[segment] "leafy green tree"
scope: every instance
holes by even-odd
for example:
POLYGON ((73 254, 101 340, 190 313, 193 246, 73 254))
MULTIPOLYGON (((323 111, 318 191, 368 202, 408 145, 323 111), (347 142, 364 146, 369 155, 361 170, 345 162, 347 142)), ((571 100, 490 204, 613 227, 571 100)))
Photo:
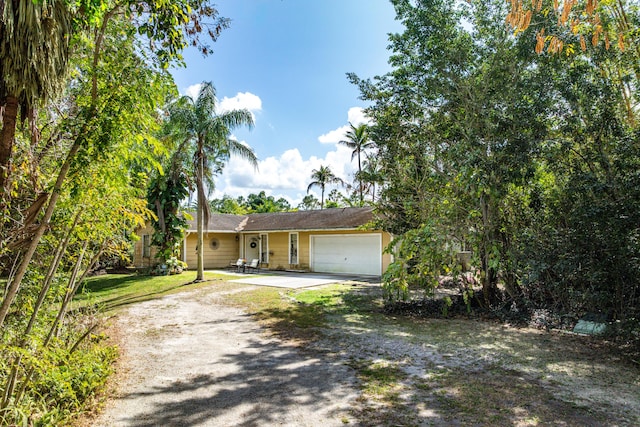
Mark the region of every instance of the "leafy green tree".
POLYGON ((325 190, 327 185, 335 184, 340 185, 344 185, 344 181, 340 178, 334 175, 330 168, 322 165, 317 169, 313 169, 311 177, 313 181, 309 184, 307 189, 307 193, 314 187, 319 187, 321 190, 321 195, 320 208, 323 209, 324 205, 324 196, 325 190))
POLYGON ((364 97, 376 103, 367 112, 375 122, 371 133, 379 148, 382 172, 385 176, 385 187, 381 193, 380 210, 386 218, 387 227, 396 234, 403 234, 429 222, 433 224, 432 232, 471 244, 480 268, 483 291, 481 302, 487 307, 498 303, 501 297, 498 288, 499 272, 507 269, 513 250, 512 241, 507 234, 508 213, 521 201, 514 196, 533 174, 537 149, 547 135, 546 110, 551 102, 545 89, 546 80, 538 68, 531 66, 532 55, 520 55, 514 41, 501 23, 506 9, 498 2, 473 2, 470 6, 442 1, 395 1, 396 12, 407 30, 391 37, 392 56, 390 61, 394 70, 374 83, 351 77, 360 87, 364 97), (462 26, 462 19, 473 21, 473 34, 462 26))
POLYGON ((357 157, 358 163, 358 171, 356 175, 356 179, 358 182, 358 188, 360 199, 360 207, 364 204, 363 194, 362 165, 361 156, 366 150, 374 147, 374 143, 369 140, 368 129, 367 124, 362 124, 355 126, 351 123, 349 123, 350 127, 346 134, 346 139, 338 142, 352 150, 351 160, 357 157))
POLYGON ((172 137, 179 141, 177 151, 188 151, 193 154, 193 162, 194 178, 197 196, 197 210, 196 215, 198 239, 198 261, 196 282, 203 280, 204 271, 203 232, 204 222, 208 223, 209 213, 209 206, 207 202, 207 187, 210 191, 213 187, 213 177, 221 168, 223 164, 231 154, 237 155, 249 161, 253 166, 257 168, 257 159, 252 149, 230 137, 232 130, 240 126, 253 126, 253 116, 248 110, 234 110, 218 114, 216 110, 216 92, 212 83, 204 82, 196 99, 184 95, 169 107, 169 120, 168 124, 172 137))
MULTIPOLYGON (((4 322, 42 238, 48 229, 61 192, 69 173, 81 173, 82 167, 109 151, 109 143, 130 136, 131 127, 115 125, 125 123, 135 128, 149 125, 148 120, 127 122, 131 111, 127 107, 137 103, 140 111, 149 112, 146 106, 153 103, 153 111, 160 104, 155 97, 166 82, 166 76, 157 74, 158 68, 166 67, 171 61, 180 61, 180 51, 189 42, 201 47, 200 34, 205 29, 214 40, 218 31, 226 25, 226 20, 218 20, 214 30, 200 22, 201 17, 216 18, 218 12, 203 0, 179 0, 178 4, 158 0, 134 1, 124 4, 88 0, 81 3, 83 13, 78 19, 89 27, 81 37, 72 37, 75 52, 83 59, 76 71, 75 80, 68 85, 69 91, 84 90, 75 92, 77 106, 65 105, 71 113, 66 121, 62 114, 67 129, 60 124, 60 135, 71 128, 73 137, 66 140, 64 160, 50 172, 55 178, 48 193, 43 192, 30 199, 36 201, 29 207, 31 223, 20 223, 24 217, 16 208, 16 221, 7 221, 2 224, 2 243, 8 242, 19 236, 28 237, 29 245, 14 254, 9 247, 7 257, 15 256, 16 269, 7 285, 0 308, 0 327, 4 322), (139 94, 128 91, 129 85, 112 86, 116 80, 138 82, 144 80, 148 87, 139 94), (137 33, 145 34, 155 55, 141 57, 137 53, 149 51, 140 46, 137 33), (107 49, 111 42, 135 45, 135 49, 107 49), (128 61, 132 55, 137 55, 133 64, 128 61), (121 68, 106 70, 118 63, 121 68), (124 11, 129 19, 121 19, 124 11), (39 219, 37 226, 33 227, 35 218, 39 219), (144 21, 135 19, 144 16, 144 21), (72 125, 68 122, 78 120, 72 125)), ((4 31, 7 21, 4 15, 0 31, 4 31)), ((143 141, 152 141, 152 139, 137 141, 139 149, 143 141)), ((43 147, 44 153, 51 149, 51 145, 43 147)), ((4 161, 11 162, 11 152, 4 161)), ((129 156, 140 151, 129 150, 129 156)), ((3 12, 9 12, 9 8, 3 8, 3 12)), ((31 132, 32 139, 38 133, 31 132)), ((20 2, 24 7, 28 2, 20 2)), ((26 9, 17 9, 21 13, 26 9)), ((3 243, 0 249, 6 249, 3 243)))
POLYGON ((165 174, 157 174, 151 179, 147 193, 147 199, 150 209, 155 213, 156 217, 152 222, 154 233, 152 237, 152 243, 159 248, 156 257, 163 263, 170 258, 178 256, 179 245, 183 238, 187 225, 187 215, 181 208, 181 203, 188 196, 190 179, 187 172, 184 168, 185 160, 181 157, 185 154, 177 151, 170 160, 165 174))
MULTIPOLYGON (((626 103, 615 82, 601 72, 600 61, 607 60, 600 55, 616 55, 604 50, 592 57, 568 57, 562 69, 549 71, 565 104, 555 117, 559 135, 544 146, 544 161, 539 167, 533 200, 532 224, 523 231, 522 258, 527 267, 523 285, 527 298, 536 305, 551 309, 570 318, 578 317, 585 313, 598 313, 604 319, 612 320, 620 335, 633 340, 640 329, 638 264, 636 260, 640 249, 637 238, 640 189, 638 174, 638 126, 631 124, 621 106, 626 103)), ((636 348, 640 348, 640 343, 635 338, 636 348)))
POLYGON ((209 202, 213 211, 223 213, 238 214, 242 215, 247 213, 286 212, 291 210, 290 202, 283 198, 276 199, 272 196, 267 196, 264 190, 257 194, 249 194, 246 199, 242 196, 234 199, 225 194, 222 199, 214 199, 209 202))
POLYGON ((357 178, 360 183, 366 184, 365 188, 371 197, 372 202, 376 202, 376 188, 384 183, 384 177, 380 169, 380 163, 377 151, 376 153, 367 155, 363 163, 363 168, 358 174, 357 178))
POLYGON ((303 210, 313 210, 318 208, 319 202, 313 195, 311 195, 307 194, 302 200, 300 204, 299 202, 298 209, 303 210))
POLYGON ((284 212, 291 211, 291 206, 290 202, 286 199, 282 197, 281 197, 274 201, 274 203, 276 208, 278 212, 284 212))
POLYGON ((341 192, 337 189, 332 189, 327 197, 327 201, 324 207, 331 208, 346 207, 350 207, 361 206, 359 203, 359 197, 358 193, 354 192, 350 193, 348 197, 341 192))
POLYGON ((235 199, 228 195, 224 195, 221 199, 214 199, 210 201, 210 206, 212 211, 221 213, 241 215, 248 213, 248 209, 244 201, 244 198, 240 197, 235 199))
MULTIPOLYGON (((70 44, 68 61, 74 71, 70 76, 62 72, 61 97, 47 96, 46 105, 38 114, 20 111, 21 118, 30 118, 29 128, 18 129, 9 161, 22 169, 10 177, 11 196, 3 199, 3 221, 0 225, 0 262, 7 281, 0 308, 0 379, 0 425, 24 424, 27 413, 30 423, 65 426, 104 381, 115 354, 114 350, 87 338, 98 325, 97 318, 68 310, 71 299, 102 254, 118 254, 125 250, 123 236, 150 216, 144 198, 147 173, 159 166, 157 159, 163 148, 154 137, 160 122, 158 108, 174 89, 173 81, 162 69, 169 62, 179 61, 179 52, 186 41, 196 41, 201 31, 191 25, 205 26, 190 19, 190 14, 216 15, 215 9, 199 10, 205 2, 188 0, 111 2, 94 0, 66 1, 74 10, 74 29, 65 34, 70 44), (144 42, 157 45, 150 51, 138 34, 145 34, 144 42)), ((61 1, 27 1, 1 2, 0 31, 10 31, 6 14, 15 5, 19 15, 34 5, 46 8, 61 1)), ((45 62, 26 64, 38 72, 46 69, 46 61, 61 61, 34 48, 34 56, 14 57, 15 64, 25 58, 45 62)), ((55 44, 57 39, 45 30, 60 28, 51 18, 56 14, 43 13, 45 43, 55 44)), ((33 76, 24 69, 22 85, 36 85, 43 78, 54 80, 54 76, 33 76)), ((3 33, 0 43, 0 57, 6 53, 4 42, 12 37, 3 33)), ((35 34, 32 40, 14 40, 18 47, 41 40, 35 34)), ((0 86, 3 97, 6 87, 3 81, 0 86)), ((12 78, 3 68, 2 77, 12 78)), ((33 106, 44 100, 31 100, 33 106)))
MULTIPOLYGON (((632 125, 636 123, 639 98, 637 88, 640 83, 640 45, 638 41, 638 18, 639 8, 637 2, 622 1, 604 2, 593 1, 581 2, 565 2, 561 5, 539 2, 530 3, 517 0, 511 2, 509 12, 506 17, 507 24, 522 38, 536 38, 535 51, 539 54, 547 53, 567 58, 587 56, 593 58, 599 58, 597 65, 602 73, 607 76, 607 80, 618 88, 623 101, 618 107, 625 113, 627 121, 632 125)), ((564 61, 565 65, 569 66, 570 62, 564 61)))
MULTIPOLYGON (((80 1, 60 0, 26 0, 18 2, 14 1, 2 2, 0 21, 0 101, 5 107, 0 134, 0 199, 4 199, 10 170, 18 111, 22 120, 29 119, 33 129, 31 137, 36 140, 39 132, 34 128, 35 106, 58 93, 68 78, 66 70, 69 56, 69 43, 86 31, 95 31, 97 36, 94 62, 98 61, 106 26, 112 19, 123 13, 129 18, 134 30, 146 38, 158 64, 166 68, 170 62, 182 62, 181 51, 189 45, 195 46, 205 55, 212 51, 205 39, 216 40, 221 31, 229 25, 228 19, 219 17, 217 9, 209 4, 209 0, 178 0, 171 2, 160 0, 127 0, 115 3, 107 0, 84 0, 80 1), (200 36, 206 31, 206 38, 200 36)), ((94 95, 97 89, 95 84, 92 89, 94 95)))
POLYGON ((266 213, 267 212, 282 212, 289 211, 291 208, 289 203, 285 198, 280 198, 277 200, 272 196, 267 196, 265 192, 262 191, 258 194, 250 194, 247 198, 246 203, 250 212, 266 213))

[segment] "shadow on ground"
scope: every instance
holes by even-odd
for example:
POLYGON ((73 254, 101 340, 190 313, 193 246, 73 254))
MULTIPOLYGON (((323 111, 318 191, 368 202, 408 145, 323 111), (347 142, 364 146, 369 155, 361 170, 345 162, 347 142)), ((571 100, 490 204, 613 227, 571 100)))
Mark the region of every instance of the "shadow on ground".
POLYGON ((216 360, 211 360, 210 374, 198 374, 185 381, 175 381, 121 397, 122 399, 144 401, 150 396, 152 404, 140 413, 123 420, 129 425, 144 427, 168 426, 227 425, 253 426, 260 425, 338 425, 347 420, 348 401, 353 396, 350 377, 345 368, 325 359, 300 357, 299 349, 271 342, 267 343, 251 340, 249 346, 239 353, 228 352, 216 360), (157 395, 165 395, 159 399, 157 395))

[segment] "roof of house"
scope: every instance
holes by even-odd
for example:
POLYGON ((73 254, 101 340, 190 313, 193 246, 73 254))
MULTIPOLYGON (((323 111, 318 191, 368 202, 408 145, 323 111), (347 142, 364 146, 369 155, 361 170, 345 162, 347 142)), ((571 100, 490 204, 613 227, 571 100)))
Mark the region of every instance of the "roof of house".
MULTIPOLYGON (((230 214, 211 213, 209 220, 208 227, 205 227, 205 231, 214 232, 236 232, 240 231, 240 226, 246 216, 230 214)), ((187 220, 188 231, 196 231, 197 229, 196 215, 193 213, 193 220, 187 220)))
MULTIPOLYGON (((327 230, 354 229, 372 220, 373 216, 373 207, 363 207, 361 208, 336 208, 306 211, 267 213, 257 213, 245 215, 217 214, 211 214, 206 232, 246 232, 300 230, 327 230)), ((196 231, 196 219, 188 221, 188 231, 196 231)))

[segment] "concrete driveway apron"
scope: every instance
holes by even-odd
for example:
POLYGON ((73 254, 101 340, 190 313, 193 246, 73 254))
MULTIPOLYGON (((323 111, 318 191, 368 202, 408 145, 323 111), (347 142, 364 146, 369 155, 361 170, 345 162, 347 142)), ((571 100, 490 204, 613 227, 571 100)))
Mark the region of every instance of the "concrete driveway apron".
POLYGON ((240 279, 231 280, 230 282, 255 285, 288 288, 294 289, 339 283, 356 279, 353 277, 320 275, 304 273, 299 273, 295 274, 282 274, 247 276, 240 279))

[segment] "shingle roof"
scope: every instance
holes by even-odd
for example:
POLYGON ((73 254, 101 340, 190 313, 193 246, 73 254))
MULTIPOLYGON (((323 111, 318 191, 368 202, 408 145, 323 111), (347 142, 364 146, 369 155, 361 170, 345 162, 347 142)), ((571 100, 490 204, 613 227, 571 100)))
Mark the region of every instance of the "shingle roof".
MULTIPOLYGON (((235 215, 231 214, 215 214, 211 213, 209 220, 208 227, 205 227, 205 231, 214 232, 238 232, 242 223, 246 218, 246 216, 235 215)), ((193 220, 187 220, 188 231, 197 231, 196 214, 192 212, 193 220)))
POLYGON ((363 225, 372 219, 372 207, 366 207, 364 208, 336 208, 320 210, 291 212, 287 212, 256 214, 249 215, 244 231, 265 231, 288 230, 312 230, 335 229, 352 229, 363 225))
MULTIPOLYGON (((363 225, 372 220, 373 216, 373 207, 364 207, 362 208, 336 208, 320 210, 289 212, 267 213, 258 213, 246 215, 212 214, 206 229, 211 232, 271 231, 290 230, 328 230, 353 229, 363 225)), ((189 231, 196 231, 196 226, 195 220, 189 222, 189 231)))

